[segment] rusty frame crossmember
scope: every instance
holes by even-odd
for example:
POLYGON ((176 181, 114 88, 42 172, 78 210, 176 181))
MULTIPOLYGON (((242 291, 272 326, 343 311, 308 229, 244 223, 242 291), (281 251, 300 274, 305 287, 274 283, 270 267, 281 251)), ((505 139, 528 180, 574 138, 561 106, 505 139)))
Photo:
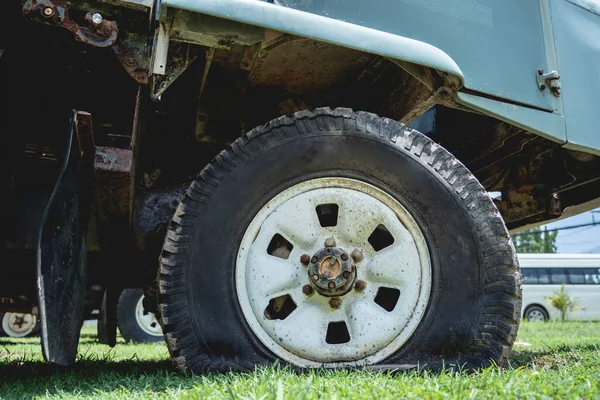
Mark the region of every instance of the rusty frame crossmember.
POLYGON ((141 84, 147 84, 149 79, 149 58, 146 50, 147 46, 147 36, 134 34, 120 35, 116 22, 104 18, 101 13, 93 10, 87 12, 84 19, 88 26, 82 26, 70 18, 68 0, 26 0, 22 9, 23 16, 39 12, 42 18, 60 25, 74 34, 75 39, 95 47, 106 48, 110 47, 114 51, 123 67, 131 77, 141 84))

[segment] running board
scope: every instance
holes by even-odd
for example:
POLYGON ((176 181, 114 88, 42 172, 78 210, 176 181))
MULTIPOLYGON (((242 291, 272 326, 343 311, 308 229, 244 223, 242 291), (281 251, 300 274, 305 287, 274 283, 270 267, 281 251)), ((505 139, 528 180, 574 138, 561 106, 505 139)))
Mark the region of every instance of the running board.
POLYGON ((73 110, 70 122, 65 155, 61 171, 41 221, 37 249, 37 286, 41 323, 41 340, 44 359, 48 362, 62 366, 68 366, 73 364, 77 355, 79 337, 84 318, 85 281, 86 277, 86 237, 93 187, 93 173, 94 145, 91 116, 89 113, 73 110))

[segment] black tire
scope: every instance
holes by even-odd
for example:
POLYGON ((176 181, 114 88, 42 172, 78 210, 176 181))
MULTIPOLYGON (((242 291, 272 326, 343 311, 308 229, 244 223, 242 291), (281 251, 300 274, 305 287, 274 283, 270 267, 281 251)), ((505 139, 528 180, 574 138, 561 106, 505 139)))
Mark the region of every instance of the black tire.
MULTIPOLYGON (((0 337, 4 337, 7 336, 2 327, 2 325, 0 322, 0 337)), ((0 320, 1 322, 4 316, 4 313, 0 313, 0 320)))
POLYGON ((431 258, 433 282, 428 307, 418 327, 404 346, 379 364, 417 364, 435 369, 447 365, 477 367, 505 363, 515 339, 521 315, 521 277, 514 248, 500 214, 487 193, 469 171, 448 152, 423 135, 395 121, 367 113, 338 108, 334 110, 325 108, 296 113, 293 117, 281 117, 253 130, 217 156, 199 175, 191 185, 177 210, 166 235, 159 273, 159 306, 166 340, 174 363, 182 369, 200 373, 207 371, 243 370, 276 361, 277 357, 268 350, 250 330, 238 303, 235 286, 235 261, 240 241, 247 227, 260 208, 276 194, 293 185, 316 177, 339 176, 358 179, 383 189, 399 201, 412 215, 425 235, 431 258))
POLYGON ((549 319, 549 314, 546 309, 542 306, 538 305, 530 305, 525 311, 523 317, 526 320, 531 322, 536 321, 543 322, 547 322, 549 319))
MULTIPOLYGON (((143 300, 144 294, 143 289, 124 289, 120 296, 117 307, 117 322, 119 330, 122 336, 127 342, 140 343, 151 343, 160 342, 164 340, 162 333, 158 333, 159 329, 155 334, 151 334, 148 330, 143 328, 136 317, 136 308, 139 302, 143 300)), ((152 328, 159 326, 157 321, 152 323, 152 328)))

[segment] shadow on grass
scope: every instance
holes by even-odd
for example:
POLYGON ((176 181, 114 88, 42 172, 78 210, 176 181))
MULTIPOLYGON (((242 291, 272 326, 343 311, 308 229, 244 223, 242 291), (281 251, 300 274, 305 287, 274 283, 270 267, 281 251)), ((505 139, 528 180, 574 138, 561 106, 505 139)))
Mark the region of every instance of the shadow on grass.
MULTIPOLYGON (((152 391, 163 392, 172 389, 189 389, 200 383, 197 377, 181 373, 167 360, 150 361, 133 358, 125 360, 116 360, 107 355, 87 354, 79 357, 73 368, 58 367, 39 361, 28 361, 24 358, 4 362, 0 361, 0 398, 29 398, 39 396, 58 394, 62 396, 75 395, 99 395, 99 390, 104 393, 118 392, 122 390, 142 392, 152 391)), ((566 365, 581 354, 598 352, 600 348, 598 344, 579 344, 577 345, 557 345, 543 350, 521 349, 512 351, 509 369, 546 367, 554 369, 561 365, 566 365)), ((428 374, 437 374, 429 370, 428 374)), ((301 371, 291 370, 301 374, 301 371)))
POLYGON ((90 359, 78 360, 72 368, 60 367, 40 361, 25 361, 15 360, 0 364, 0 398, 10 398, 14 397, 27 398, 56 393, 60 391, 61 395, 75 394, 90 395, 97 395, 98 388, 104 392, 111 392, 126 388, 131 391, 148 389, 148 384, 152 383, 156 390, 162 391, 171 388, 188 388, 194 386, 192 376, 181 373, 167 360, 147 361, 142 361, 134 359, 124 360, 90 359))
POLYGON ((570 356, 584 352, 596 352, 600 351, 600 346, 597 344, 586 344, 568 345, 560 344, 541 351, 523 350, 513 350, 510 357, 509 362, 510 366, 514 368, 546 365, 551 366, 557 363, 563 362, 570 356))
MULTIPOLYGON (((0 337, 0 348, 5 346, 18 345, 20 346, 25 345, 36 346, 40 346, 39 337, 30 337, 24 340, 16 338, 6 337, 0 337), (36 340, 27 340, 29 339, 38 339, 36 340)), ((79 345, 91 345, 100 344, 96 336, 94 335, 82 335, 79 341, 79 345)), ((125 342, 121 340, 116 343, 120 344, 125 342)))

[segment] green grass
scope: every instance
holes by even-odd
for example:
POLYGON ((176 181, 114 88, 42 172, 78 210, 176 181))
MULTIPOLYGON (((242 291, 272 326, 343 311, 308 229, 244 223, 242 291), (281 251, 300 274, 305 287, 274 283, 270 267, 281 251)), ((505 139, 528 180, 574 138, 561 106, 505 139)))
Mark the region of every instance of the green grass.
POLYGON ((394 374, 390 373, 355 371, 315 371, 308 373, 297 373, 284 368, 270 367, 243 374, 235 373, 200 376, 182 375, 170 365, 165 344, 135 345, 120 343, 113 349, 98 344, 92 330, 84 328, 78 360, 74 369, 60 369, 43 363, 38 339, 20 339, 0 338, 0 398, 45 398, 81 399, 96 397, 108 399, 136 398, 221 399, 257 399, 402 398, 540 398, 600 398, 600 323, 553 322, 549 323, 523 323, 508 368, 492 367, 472 373, 448 371, 434 373, 414 371, 394 374))

